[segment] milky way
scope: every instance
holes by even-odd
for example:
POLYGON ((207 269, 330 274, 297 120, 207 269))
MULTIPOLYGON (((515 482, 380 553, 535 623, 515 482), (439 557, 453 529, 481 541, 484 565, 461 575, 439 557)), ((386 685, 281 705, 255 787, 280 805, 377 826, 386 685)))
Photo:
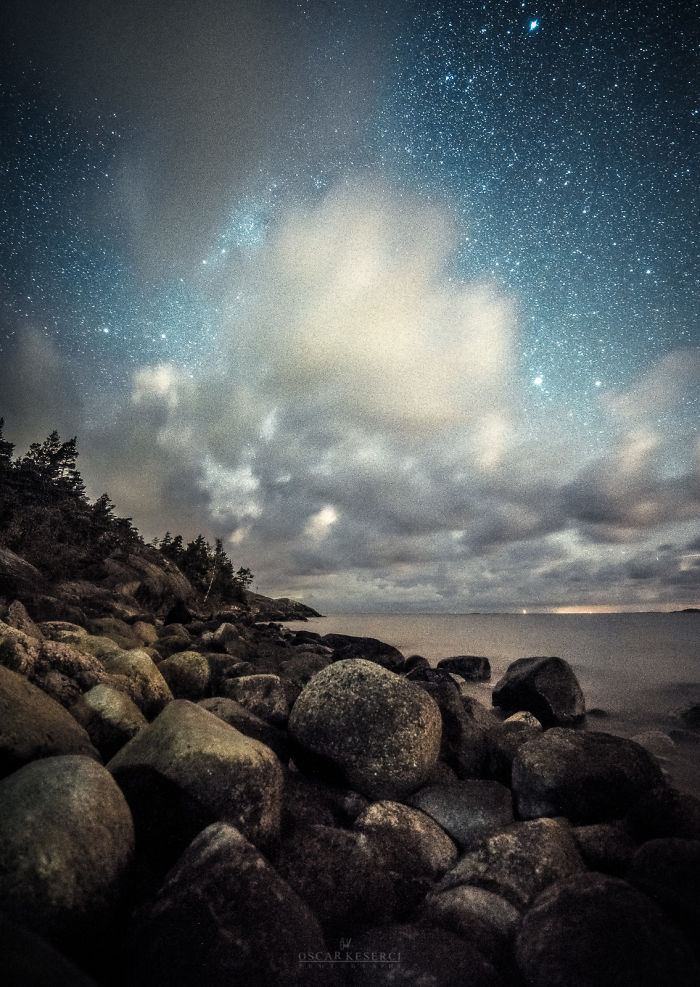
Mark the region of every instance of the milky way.
POLYGON ((3 132, 0 359, 7 433, 22 445, 55 426, 78 436, 85 466, 150 536, 169 526, 224 535, 272 589, 360 607, 383 593, 388 605, 459 609, 612 603, 639 607, 692 602, 697 591, 697 446, 698 386, 697 3, 656 6, 504 2, 483 4, 239 3, 111 5, 79 1, 65 21, 46 3, 11 4, 0 85, 3 132), (136 484, 123 477, 140 465, 146 479, 136 484))

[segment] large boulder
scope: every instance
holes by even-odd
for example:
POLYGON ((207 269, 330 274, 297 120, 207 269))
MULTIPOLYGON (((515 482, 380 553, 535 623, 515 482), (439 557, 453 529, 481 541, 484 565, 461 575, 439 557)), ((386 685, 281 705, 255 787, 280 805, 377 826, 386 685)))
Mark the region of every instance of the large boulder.
POLYGON ((513 763, 512 783, 517 811, 521 818, 530 819, 545 816, 564 816, 574 823, 583 824, 608 821, 623 816, 644 792, 662 783, 661 770, 647 751, 632 741, 605 733, 555 728, 521 746, 513 763))
POLYGON ((20 630, 29 636, 43 641, 43 635, 41 630, 28 613, 24 605, 19 600, 14 600, 9 605, 4 620, 7 625, 16 629, 20 630))
POLYGON ((279 832, 283 778, 279 761, 269 748, 244 735, 201 707, 186 700, 175 700, 146 728, 138 734, 109 762, 108 767, 125 794, 133 812, 139 845, 153 854, 161 864, 170 864, 198 832, 213 822, 223 821, 235 826, 257 846, 266 847, 274 842, 279 832))
POLYGON ((429 815, 419 809, 390 801, 379 801, 370 805, 354 821, 354 830, 364 833, 374 848, 384 868, 410 877, 417 876, 439 877, 455 863, 458 855, 456 845, 441 826, 429 815))
POLYGON ((350 659, 337 662, 316 674, 302 691, 291 712, 288 727, 295 761, 303 771, 323 776, 354 788, 372 798, 400 798, 426 781, 438 759, 441 737, 441 718, 438 706, 421 688, 371 662, 360 659, 350 659))
POLYGON ((442 659, 437 663, 437 668, 456 674, 468 681, 488 681, 491 677, 491 669, 489 659, 485 657, 461 655, 442 659))
POLYGON ((531 657, 515 660, 493 689, 492 703, 508 713, 514 713, 522 710, 531 712, 545 727, 570 725, 582 719, 586 712, 583 694, 574 672, 566 661, 557 657, 531 657))
POLYGON ((689 949, 678 932, 667 925, 658 909, 648 898, 620 879, 588 872, 557 883, 543 893, 525 916, 518 936, 516 949, 518 964, 528 985, 535 987, 658 987, 662 984, 689 987, 698 983, 698 972, 689 949))
POLYGON ((84 728, 61 706, 21 675, 0 665, 0 777, 4 777, 31 761, 63 754, 82 754, 99 761, 100 757, 84 728))
POLYGON ((670 787, 662 786, 645 793, 641 797, 632 807, 626 818, 626 826, 639 842, 659 838, 670 837, 684 839, 700 840, 700 800, 689 793, 670 787))
POLYGON ((504 959, 509 958, 520 921, 521 912, 500 895, 479 887, 461 885, 441 892, 433 891, 427 895, 418 913, 421 923, 446 929, 468 940, 477 941, 479 950, 496 965, 503 965, 504 959))
POLYGON ((488 780, 462 780, 453 783, 426 785, 407 798, 408 803, 428 814, 463 849, 470 849, 488 837, 514 822, 511 791, 499 782, 488 780))
POLYGON ((190 987, 195 984, 224 987, 240 984, 299 987, 317 982, 313 969, 307 970, 300 962, 300 953, 323 953, 326 948, 319 924, 309 908, 249 841, 235 827, 217 822, 201 832, 185 851, 167 877, 154 900, 137 915, 133 945, 133 975, 130 982, 145 987, 190 987))
POLYGON ((75 941, 76 937, 89 935, 119 903, 134 847, 134 834, 131 814, 124 798, 108 771, 90 758, 73 755, 47 758, 28 764, 0 782, 0 908, 21 923, 59 943, 75 941))
POLYGON ((572 831, 576 844, 584 861, 590 869, 615 876, 626 876, 638 846, 623 823, 617 821, 612 823, 600 823, 574 827, 572 831))
POLYGON ((488 839, 479 847, 463 855, 452 869, 444 875, 437 890, 442 891, 463 885, 471 885, 490 890, 504 897, 517 908, 527 907, 534 897, 554 882, 584 870, 584 866, 573 839, 570 828, 558 820, 543 819, 535 821, 516 823, 488 839))
POLYGON ((172 693, 160 671, 148 653, 138 648, 126 651, 119 650, 104 655, 101 659, 106 670, 114 676, 123 676, 130 696, 148 719, 157 715, 173 698, 172 693))
POLYGON ((109 759, 141 730, 149 724, 140 710, 126 694, 109 685, 97 685, 81 696, 71 708, 70 713, 86 730, 92 742, 105 760, 109 759))

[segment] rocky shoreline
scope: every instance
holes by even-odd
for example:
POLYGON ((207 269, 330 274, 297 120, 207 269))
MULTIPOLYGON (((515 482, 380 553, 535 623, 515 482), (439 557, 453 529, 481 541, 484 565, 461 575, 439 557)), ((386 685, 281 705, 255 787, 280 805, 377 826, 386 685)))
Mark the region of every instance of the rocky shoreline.
POLYGON ((124 987, 132 985, 444 985, 561 987, 698 983, 700 802, 671 786, 652 754, 635 742, 585 728, 585 700, 571 668, 560 658, 519 658, 494 689, 492 710, 470 697, 464 684, 491 675, 486 657, 456 656, 434 667, 373 639, 287 630, 280 622, 314 614, 299 604, 251 595, 238 607, 205 612, 184 590, 177 572, 149 572, 132 559, 114 563, 96 584, 49 586, 5 553, 0 602, 0 958, 6 984, 124 987))

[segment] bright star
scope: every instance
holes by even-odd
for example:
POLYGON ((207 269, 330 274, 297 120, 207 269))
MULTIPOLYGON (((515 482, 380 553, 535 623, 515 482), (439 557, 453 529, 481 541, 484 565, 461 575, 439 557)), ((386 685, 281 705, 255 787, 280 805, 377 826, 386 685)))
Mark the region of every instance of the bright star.
POLYGON ((534 378, 533 383, 534 386, 541 387, 543 383, 543 377, 541 376, 537 376, 539 377, 534 378))
POLYGON ((529 27, 529 31, 531 32, 536 31, 539 26, 539 21, 537 20, 532 20, 530 23, 529 27))

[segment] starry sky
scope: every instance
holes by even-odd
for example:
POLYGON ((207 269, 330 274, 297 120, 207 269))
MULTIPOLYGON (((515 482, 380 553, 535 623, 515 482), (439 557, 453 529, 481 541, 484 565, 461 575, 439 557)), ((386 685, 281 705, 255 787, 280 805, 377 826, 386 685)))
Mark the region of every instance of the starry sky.
POLYGON ((324 610, 666 609, 697 604, 700 566, 698 163, 698 4, 501 2, 478 3, 222 0, 137 2, 9 0, 1 56, 0 414, 19 452, 55 427, 66 438, 77 434, 82 473, 93 497, 105 490, 148 539, 168 530, 222 537, 231 558, 254 569, 261 592, 298 597, 324 610))

